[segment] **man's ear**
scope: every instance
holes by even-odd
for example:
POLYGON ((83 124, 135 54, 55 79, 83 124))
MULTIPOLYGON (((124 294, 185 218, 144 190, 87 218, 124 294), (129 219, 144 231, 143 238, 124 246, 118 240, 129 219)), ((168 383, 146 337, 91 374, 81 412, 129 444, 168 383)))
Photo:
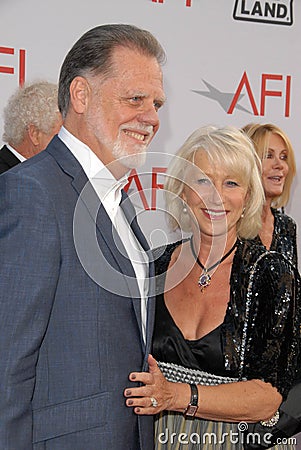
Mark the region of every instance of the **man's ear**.
POLYGON ((87 81, 84 77, 78 76, 71 81, 70 87, 70 101, 72 105, 75 112, 81 115, 85 111, 88 101, 90 91, 90 87, 87 81))
POLYGON ((39 131, 35 125, 34 124, 30 124, 27 129, 27 132, 30 140, 35 147, 39 145, 40 141, 39 140, 39 131))

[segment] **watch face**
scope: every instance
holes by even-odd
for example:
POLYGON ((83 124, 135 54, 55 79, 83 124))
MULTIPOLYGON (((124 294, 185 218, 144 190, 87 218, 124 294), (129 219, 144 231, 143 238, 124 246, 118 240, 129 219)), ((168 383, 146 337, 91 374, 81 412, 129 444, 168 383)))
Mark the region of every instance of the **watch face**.
POLYGON ((187 417, 194 417, 198 409, 198 406, 196 406, 189 404, 185 411, 184 416, 187 417))

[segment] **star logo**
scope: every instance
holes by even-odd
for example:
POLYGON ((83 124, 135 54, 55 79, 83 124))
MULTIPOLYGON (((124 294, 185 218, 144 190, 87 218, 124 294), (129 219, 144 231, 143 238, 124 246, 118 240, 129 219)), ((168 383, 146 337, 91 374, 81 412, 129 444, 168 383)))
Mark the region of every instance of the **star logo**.
MULTIPOLYGON (((228 113, 229 109, 234 97, 235 93, 231 93, 223 92, 219 90, 209 83, 202 79, 203 83, 205 84, 209 91, 195 90, 191 91, 210 99, 218 102, 219 104, 226 113, 228 113)), ((241 111, 245 112, 249 114, 253 114, 238 103, 244 98, 245 94, 239 94, 238 100, 236 104, 236 108, 241 111)))

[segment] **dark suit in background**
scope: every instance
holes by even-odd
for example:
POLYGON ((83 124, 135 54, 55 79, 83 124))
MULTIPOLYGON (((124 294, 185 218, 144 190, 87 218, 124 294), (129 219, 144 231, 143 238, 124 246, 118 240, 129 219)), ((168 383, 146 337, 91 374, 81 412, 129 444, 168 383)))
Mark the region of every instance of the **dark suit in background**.
POLYGON ((8 149, 6 145, 5 145, 1 148, 0 153, 0 174, 8 170, 16 165, 20 163, 20 160, 8 149))

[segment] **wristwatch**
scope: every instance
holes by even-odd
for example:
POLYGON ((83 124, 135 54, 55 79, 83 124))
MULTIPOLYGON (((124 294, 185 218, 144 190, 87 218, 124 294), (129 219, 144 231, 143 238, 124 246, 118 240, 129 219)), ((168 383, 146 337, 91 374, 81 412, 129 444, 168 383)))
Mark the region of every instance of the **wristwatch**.
POLYGON ((185 418, 194 418, 195 415, 198 409, 198 389, 196 384, 190 384, 191 392, 191 397, 190 402, 184 411, 184 413, 183 413, 185 418))

